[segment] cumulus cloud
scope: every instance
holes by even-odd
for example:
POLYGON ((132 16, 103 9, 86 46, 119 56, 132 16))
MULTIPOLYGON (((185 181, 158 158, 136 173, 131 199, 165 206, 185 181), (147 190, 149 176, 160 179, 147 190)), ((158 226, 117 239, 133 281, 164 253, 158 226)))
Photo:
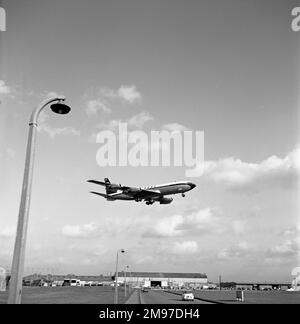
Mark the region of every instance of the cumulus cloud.
POLYGON ((181 215, 174 215, 170 217, 165 217, 161 219, 150 229, 144 233, 144 236, 149 237, 172 237, 182 235, 182 230, 181 230, 177 228, 183 224, 183 216, 181 215))
POLYGON ((13 226, 5 226, 0 228, 0 238, 10 238, 14 237, 14 236, 16 232, 16 228, 13 226))
POLYGON ((51 99, 59 96, 60 95, 56 92, 54 91, 50 91, 46 93, 45 100, 51 99))
POLYGON ((246 254, 251 250, 251 248, 247 242, 239 242, 237 244, 227 248, 223 248, 223 249, 219 251, 218 256, 217 254, 218 259, 225 260, 230 260, 234 259, 245 258, 246 254))
POLYGON ((130 130, 131 129, 142 129, 145 124, 150 121, 154 119, 153 118, 148 112, 142 112, 124 120, 120 120, 114 119, 111 120, 106 123, 102 123, 98 125, 98 128, 102 130, 102 129, 111 130, 117 130, 119 126, 120 122, 121 123, 127 124, 127 128, 130 130))
POLYGON ((80 136, 80 131, 72 127, 54 128, 51 126, 47 124, 43 124, 39 126, 38 130, 41 132, 45 133, 50 136, 51 139, 53 139, 58 135, 65 135, 76 136, 80 136))
POLYGON ((125 218, 121 215, 121 216, 112 217, 108 216, 101 219, 101 223, 90 222, 86 224, 81 225, 77 224, 70 225, 70 224, 63 226, 61 231, 63 235, 67 237, 80 238, 94 238, 100 236, 112 237, 119 236, 126 233, 136 233, 139 227, 140 228, 145 221, 140 218, 129 217, 125 218))
POLYGON ((156 257, 148 255, 133 255, 132 257, 131 255, 132 263, 135 264, 139 265, 148 264, 153 264, 158 263, 159 259, 156 257))
POLYGON ((175 254, 181 254, 185 255, 190 254, 194 254, 198 252, 198 246, 197 242, 193 241, 184 241, 182 242, 175 242, 172 248, 172 253, 175 254))
POLYGON ((136 102, 140 102, 142 98, 142 95, 138 91, 135 85, 127 86, 122 85, 118 90, 117 93, 119 97, 120 98, 129 103, 132 104, 136 102))
POLYGON ((47 114, 44 112, 42 112, 39 118, 39 122, 38 131, 46 134, 52 139, 53 139, 58 135, 59 135, 80 136, 80 131, 72 127, 68 127, 58 128, 53 127, 46 122, 46 121, 48 118, 48 114, 47 114))
POLYGON ((85 106, 86 106, 85 110, 88 116, 92 116, 96 114, 101 111, 105 113, 111 113, 112 111, 111 106, 116 102, 121 102, 132 105, 141 101, 142 97, 141 93, 137 89, 134 85, 129 86, 123 85, 117 90, 104 87, 99 89, 96 94, 86 94, 85 97, 86 101, 85 102, 85 106))
POLYGON ((148 229, 143 235, 146 237, 173 237, 191 234, 218 232, 222 231, 223 229, 221 222, 218 216, 219 211, 216 209, 206 208, 184 216, 182 215, 174 215, 170 217, 165 217, 157 221, 152 228, 148 229))
POLYGON ((100 234, 101 233, 100 228, 100 226, 92 222, 87 224, 81 225, 65 225, 62 229, 62 234, 67 237, 74 238, 87 238, 94 237, 100 234))
POLYGON ((289 239, 281 243, 270 248, 267 252, 267 258, 275 259, 282 258, 291 258, 295 257, 300 254, 299 245, 299 240, 295 239, 289 239))
POLYGON ((12 91, 11 87, 10 87, 6 84, 4 80, 0 80, 0 94, 3 95, 7 95, 11 93, 12 91))
POLYGON ((197 167, 199 170, 204 171, 204 176, 217 183, 222 183, 232 189, 244 189, 257 190, 267 186, 276 186, 287 187, 296 184, 300 169, 300 148, 298 147, 283 158, 280 158, 276 156, 272 156, 259 163, 247 163, 233 157, 222 159, 218 161, 206 161, 197 167))
POLYGON ((300 236, 300 225, 295 225, 297 226, 292 226, 288 228, 281 232, 284 236, 300 236))
POLYGON ((140 129, 142 129, 145 124, 150 121, 154 119, 153 118, 148 112, 142 112, 138 114, 137 114, 127 120, 128 127, 129 126, 131 126, 140 129))
POLYGON ((92 100, 89 100, 86 104, 86 112, 88 116, 91 116, 95 115, 100 111, 104 112, 105 113, 110 113, 112 110, 107 103, 100 99, 96 99, 92 100))

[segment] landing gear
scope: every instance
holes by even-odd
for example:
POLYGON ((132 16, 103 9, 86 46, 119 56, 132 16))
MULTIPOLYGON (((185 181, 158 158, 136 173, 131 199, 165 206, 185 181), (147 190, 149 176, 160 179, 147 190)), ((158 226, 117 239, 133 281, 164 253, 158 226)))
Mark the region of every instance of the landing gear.
POLYGON ((149 200, 147 202, 146 200, 146 205, 152 205, 154 202, 155 201, 149 200))
POLYGON ((185 197, 185 194, 184 193, 180 194, 183 196, 181 197, 185 197))

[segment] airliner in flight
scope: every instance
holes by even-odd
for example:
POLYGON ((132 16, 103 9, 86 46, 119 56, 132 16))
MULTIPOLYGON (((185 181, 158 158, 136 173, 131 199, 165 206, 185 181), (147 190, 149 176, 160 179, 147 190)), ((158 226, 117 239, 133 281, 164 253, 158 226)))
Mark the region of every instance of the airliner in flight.
POLYGON ((122 200, 133 200, 137 202, 145 201, 147 205, 151 205, 155 202, 159 202, 161 204, 168 204, 172 202, 174 198, 164 197, 168 195, 180 194, 185 198, 185 192, 189 191, 196 187, 194 183, 186 181, 177 182, 173 182, 165 184, 157 185, 146 187, 133 187, 123 186, 120 184, 115 184, 111 183, 109 179, 105 177, 104 182, 95 180, 88 180, 87 182, 93 183, 98 185, 105 186, 106 194, 101 193, 93 191, 90 192, 105 198, 109 201, 122 200))

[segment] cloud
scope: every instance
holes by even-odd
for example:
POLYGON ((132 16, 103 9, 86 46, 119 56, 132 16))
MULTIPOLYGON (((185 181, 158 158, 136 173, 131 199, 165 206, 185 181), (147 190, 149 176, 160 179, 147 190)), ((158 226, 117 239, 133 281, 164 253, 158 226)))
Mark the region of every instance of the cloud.
POLYGON ((51 91, 47 93, 45 97, 45 101, 46 100, 58 97, 59 96, 57 92, 53 91, 51 91))
POLYGON ((67 135, 76 136, 80 136, 80 131, 75 129, 76 128, 70 127, 58 128, 54 128, 51 126, 45 123, 45 124, 40 125, 38 129, 41 132, 45 133, 50 136, 51 139, 53 139, 58 135, 67 135))
POLYGON ((158 263, 158 258, 153 256, 147 255, 133 255, 132 258, 132 263, 135 264, 139 265, 146 264, 153 264, 158 263))
POLYGON ((170 237, 183 236, 183 235, 204 233, 219 232, 223 231, 223 227, 220 220, 218 216, 219 210, 210 208, 205 208, 185 216, 181 215, 174 215, 170 217, 165 217, 156 222, 156 224, 146 231, 143 235, 145 237, 170 237))
POLYGON ((127 128, 130 129, 142 129, 145 124, 149 121, 153 120, 153 117, 147 112, 142 112, 140 113, 135 115, 125 120, 112 119, 106 123, 102 123, 98 125, 99 130, 100 129, 111 130, 113 131, 118 129, 120 123, 122 123, 127 124, 127 128))
POLYGON ((295 239, 289 239, 281 243, 270 248, 267 252, 267 257, 272 259, 277 258, 290 258, 295 257, 300 254, 299 245, 299 240, 295 239))
POLYGON ((93 116, 97 114, 97 113, 101 111, 105 113, 111 113, 112 111, 111 106, 116 102, 120 101, 131 105, 139 102, 143 99, 141 93, 137 89, 134 85, 129 86, 123 85, 117 90, 104 87, 98 89, 96 94, 85 94, 85 100, 86 98, 85 106, 86 106, 85 110, 88 116, 93 116))
POLYGON ((129 127, 130 126, 135 127, 135 128, 142 129, 145 124, 150 121, 154 119, 153 118, 149 113, 145 112, 142 112, 130 118, 126 121, 129 127))
POLYGON ((300 236, 300 225, 295 225, 297 226, 293 226, 289 227, 281 232, 280 234, 282 234, 284 236, 294 236, 292 237, 300 236))
POLYGON ((49 116, 47 113, 43 112, 42 112, 39 117, 39 122, 38 131, 47 134, 52 139, 59 135, 65 135, 76 136, 80 136, 80 131, 75 129, 76 128, 71 127, 55 128, 49 125, 46 121, 47 120, 49 116))
POLYGON ((110 107, 105 102, 100 99, 95 99, 97 100, 89 100, 86 104, 86 112, 88 116, 92 116, 97 114, 100 110, 101 111, 105 113, 109 113, 112 111, 110 107))
POLYGON ((248 253, 251 249, 248 243, 246 242, 239 242, 239 243, 228 248, 224 248, 218 253, 217 258, 223 260, 230 260, 234 259, 245 258, 248 253))
POLYGON ((259 163, 247 163, 233 157, 222 159, 218 161, 206 161, 202 164, 198 166, 199 170, 204 170, 204 176, 217 183, 222 183, 232 189, 240 189, 257 190, 267 186, 272 186, 289 187, 297 182, 300 170, 300 148, 298 147, 283 158, 280 158, 276 156, 272 156, 259 163))
POLYGON ((6 84, 4 80, 0 80, 0 94, 5 95, 7 95, 11 93, 12 91, 11 87, 10 87, 6 84))
POLYGON ((132 218, 128 217, 125 220, 123 216, 115 217, 111 217, 109 216, 102 219, 100 223, 90 222, 86 224, 81 225, 77 224, 70 225, 68 224, 63 226, 61 231, 63 235, 67 237, 92 239, 101 235, 101 237, 114 237, 119 236, 133 232, 136 233, 138 228, 142 225, 144 221, 139 218, 132 218))
MULTIPOLYGON (((11 98, 9 99, 14 99, 17 93, 16 88, 14 88, 10 86, 8 86, 4 80, 0 80, 0 95, 2 95, 4 97, 11 98)), ((1 100, 0 102, 1 104, 1 100)))
POLYGON ((198 246, 197 242, 193 241, 185 241, 181 242, 175 242, 173 247, 172 249, 172 253, 175 254, 181 254, 185 255, 190 254, 194 254, 198 252, 198 246))
POLYGON ((87 224, 81 225, 65 225, 62 229, 62 234, 67 237, 76 238, 87 238, 94 237, 100 234, 101 233, 100 228, 100 226, 92 222, 87 224))
POLYGON ((183 224, 183 216, 181 215, 174 215, 172 216, 163 218, 157 222, 154 226, 143 234, 146 237, 172 237, 182 235, 182 230, 178 229, 179 226, 183 224))
POLYGON ((4 226, 6 227, 1 227, 0 230, 0 238, 11 238, 15 236, 16 232, 16 228, 13 226, 4 226))
POLYGON ((140 102, 142 99, 142 95, 137 90, 136 86, 135 85, 127 86, 123 86, 123 85, 118 89, 117 93, 119 97, 120 98, 129 103, 132 104, 136 102, 140 102))

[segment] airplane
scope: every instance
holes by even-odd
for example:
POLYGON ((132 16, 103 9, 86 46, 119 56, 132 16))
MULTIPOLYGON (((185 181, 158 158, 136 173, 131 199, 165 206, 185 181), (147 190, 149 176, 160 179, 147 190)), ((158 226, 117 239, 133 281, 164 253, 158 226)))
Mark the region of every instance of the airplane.
POLYGON ((137 202, 145 201, 147 205, 151 205, 155 202, 159 202, 161 204, 170 204, 173 200, 173 198, 165 197, 167 195, 180 194, 185 198, 185 192, 189 191, 196 187, 194 183, 185 181, 168 183, 166 184, 157 185, 146 187, 133 187, 123 186, 120 184, 112 184, 108 178, 104 178, 104 182, 95 180, 87 180, 87 182, 93 183, 98 185, 105 186, 106 194, 101 193, 93 191, 89 192, 103 197, 108 201, 123 200, 134 200, 137 202))

